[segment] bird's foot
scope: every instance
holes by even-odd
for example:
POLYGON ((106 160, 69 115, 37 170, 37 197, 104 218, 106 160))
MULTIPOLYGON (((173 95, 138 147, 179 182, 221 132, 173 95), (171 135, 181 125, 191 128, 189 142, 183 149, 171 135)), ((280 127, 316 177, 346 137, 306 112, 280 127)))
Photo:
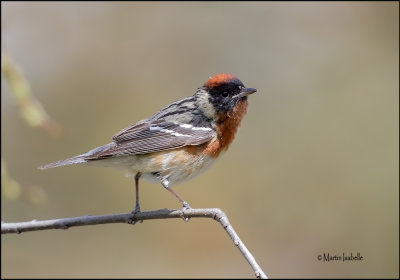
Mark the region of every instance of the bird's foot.
POLYGON ((135 214, 136 214, 141 212, 140 208, 140 204, 136 204, 135 209, 130 213, 135 214))
MULTIPOLYGON (((132 216, 128 219, 128 223, 133 225, 137 223, 138 221, 138 219, 136 217, 137 214, 141 212, 140 209, 140 205, 138 204, 136 204, 135 209, 131 212, 132 216)), ((141 224, 143 221, 144 220, 140 220, 141 224)))
POLYGON ((180 211, 181 211, 180 215, 182 219, 186 222, 188 222, 190 218, 191 217, 186 216, 184 212, 186 211, 184 210, 188 210, 192 209, 188 203, 184 201, 182 205, 183 205, 180 211))

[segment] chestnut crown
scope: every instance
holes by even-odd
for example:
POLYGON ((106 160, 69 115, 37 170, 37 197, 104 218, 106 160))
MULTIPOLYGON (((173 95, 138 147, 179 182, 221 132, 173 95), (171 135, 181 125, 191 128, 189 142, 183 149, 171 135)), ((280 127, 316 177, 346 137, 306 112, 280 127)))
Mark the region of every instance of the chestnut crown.
POLYGON ((209 92, 209 100, 217 112, 221 111, 225 113, 230 111, 240 102, 246 101, 249 94, 256 92, 256 89, 250 88, 246 88, 240 80, 234 76, 230 74, 218 74, 208 79, 208 80, 203 87, 209 92))

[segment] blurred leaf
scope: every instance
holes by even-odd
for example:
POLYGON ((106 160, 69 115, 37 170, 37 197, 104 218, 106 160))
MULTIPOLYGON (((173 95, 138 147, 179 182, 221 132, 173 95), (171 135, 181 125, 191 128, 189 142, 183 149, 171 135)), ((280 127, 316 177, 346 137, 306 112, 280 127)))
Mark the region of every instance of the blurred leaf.
POLYGON ((2 73, 10 88, 15 101, 19 107, 23 118, 30 126, 36 127, 40 127, 46 130, 50 135, 55 136, 60 135, 61 129, 57 123, 48 115, 40 103, 33 97, 29 83, 24 77, 19 69, 6 53, 2 50, 2 73))
POLYGON ((33 205, 38 206, 45 204, 47 201, 47 194, 45 190, 41 186, 35 185, 31 185, 26 187, 22 187, 19 182, 9 176, 5 162, 2 159, 1 164, 1 173, 2 193, 7 199, 11 200, 15 200, 20 198, 22 193, 24 193, 24 197, 33 205))
POLYGON ((7 169, 4 161, 2 159, 1 166, 1 175, 2 193, 7 199, 14 200, 19 198, 21 194, 21 187, 19 183, 15 180, 12 178, 8 176, 7 169))

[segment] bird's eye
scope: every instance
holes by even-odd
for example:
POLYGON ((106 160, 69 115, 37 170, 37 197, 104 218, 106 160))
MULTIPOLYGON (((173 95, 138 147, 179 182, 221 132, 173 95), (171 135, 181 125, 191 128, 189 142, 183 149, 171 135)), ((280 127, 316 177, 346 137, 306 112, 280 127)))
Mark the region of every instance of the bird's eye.
POLYGON ((223 92, 222 93, 223 98, 224 97, 228 97, 228 93, 229 92, 225 91, 223 92))

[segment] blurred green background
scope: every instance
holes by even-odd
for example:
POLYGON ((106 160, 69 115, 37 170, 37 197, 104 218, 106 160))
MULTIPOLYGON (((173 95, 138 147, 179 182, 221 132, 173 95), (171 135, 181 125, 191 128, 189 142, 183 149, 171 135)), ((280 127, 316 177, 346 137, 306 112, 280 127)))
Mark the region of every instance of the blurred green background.
MULTIPOLYGON (((235 229, 269 277, 320 277, 369 277, 376 278, 399 277, 399 163, 398 159, 399 71, 399 4, 395 2, 270 3, 264 2, 106 2, 54 3, 2 2, 2 48, 18 65, 28 81, 35 96, 64 130, 58 137, 51 137, 43 130, 29 127, 23 120, 3 78, 1 99, 2 157, 6 163, 8 175, 18 182, 20 193, 6 196, 7 182, 2 181, 2 221, 10 222, 129 212, 134 206, 133 178, 124 178, 124 172, 101 168, 73 166, 43 171, 36 170, 39 165, 78 154, 109 142, 113 134, 124 127, 149 116, 171 102, 190 95, 212 75, 223 72, 235 74, 246 86, 257 88, 258 92, 250 97, 248 113, 230 150, 206 173, 174 189, 194 207, 218 207, 225 210, 235 229), (361 262, 323 262, 316 260, 319 254, 358 253, 365 258, 361 262)), ((122 224, 75 228, 65 231, 56 230, 2 236, 2 277, 129 277, 224 277, 253 277, 253 272, 220 226, 211 220, 194 219, 187 223, 180 220, 146 221, 133 227, 122 224)), ((160 186, 143 181, 141 185, 141 210, 180 207, 175 198, 160 186)))

